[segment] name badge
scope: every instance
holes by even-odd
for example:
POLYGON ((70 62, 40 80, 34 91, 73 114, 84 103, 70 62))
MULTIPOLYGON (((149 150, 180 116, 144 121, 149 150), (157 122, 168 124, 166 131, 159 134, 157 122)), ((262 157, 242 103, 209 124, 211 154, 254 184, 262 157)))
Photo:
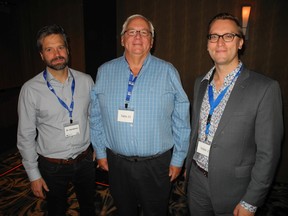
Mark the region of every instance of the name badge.
POLYGON ((203 155, 208 157, 209 156, 210 148, 211 146, 203 142, 199 141, 198 140, 197 151, 197 152, 203 155))
POLYGON ((118 122, 133 123, 134 119, 134 111, 132 110, 127 110, 119 109, 118 111, 118 115, 117 120, 118 122))
POLYGON ((72 124, 64 125, 65 137, 69 137, 74 136, 78 134, 80 134, 80 127, 78 123, 74 123, 76 124, 72 124))

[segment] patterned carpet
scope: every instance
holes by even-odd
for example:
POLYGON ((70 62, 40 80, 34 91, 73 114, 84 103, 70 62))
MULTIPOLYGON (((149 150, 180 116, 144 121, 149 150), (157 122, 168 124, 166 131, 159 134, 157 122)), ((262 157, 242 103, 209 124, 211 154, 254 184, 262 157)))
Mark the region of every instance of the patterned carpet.
MULTIPOLYGON (((0 216, 16 216, 14 215, 22 216, 26 215, 37 216, 45 216, 48 214, 45 212, 46 206, 45 200, 41 200, 34 197, 30 189, 30 184, 24 169, 21 163, 21 158, 19 153, 17 150, 13 150, 0 156, 0 216)), ((95 211, 97 216, 117 216, 117 210, 113 204, 113 200, 109 192, 107 173, 96 169, 96 178, 95 185, 96 183, 95 202, 95 211)), ((171 193, 170 210, 170 215, 187 215, 188 211, 185 202, 185 197, 182 189, 183 187, 183 181, 177 181, 173 187, 173 192, 171 193), (177 202, 173 201, 177 199, 177 202)), ((68 202, 69 208, 66 215, 73 216, 79 215, 78 210, 78 203, 72 185, 71 186, 68 193, 68 202)))
MULTIPOLYGON (((0 155, 0 216, 22 216, 26 215, 33 216, 46 216, 46 204, 45 200, 40 200, 34 197, 30 189, 30 184, 27 178, 27 176, 21 163, 21 159, 18 151, 15 149, 4 154, 0 155)), ((286 184, 277 183, 273 187, 265 205, 258 210, 256 216, 288 216, 288 185, 286 184)), ((96 173, 95 212, 97 216, 117 216, 117 210, 113 204, 113 200, 109 192, 109 187, 107 177, 107 173, 96 169, 96 173)), ((183 178, 181 178, 174 183, 171 193, 169 208, 169 216, 188 216, 188 210, 185 195, 183 191, 183 178)), ((78 203, 72 185, 70 186, 68 197, 69 208, 66 215, 75 216, 79 215, 78 210, 78 203)))

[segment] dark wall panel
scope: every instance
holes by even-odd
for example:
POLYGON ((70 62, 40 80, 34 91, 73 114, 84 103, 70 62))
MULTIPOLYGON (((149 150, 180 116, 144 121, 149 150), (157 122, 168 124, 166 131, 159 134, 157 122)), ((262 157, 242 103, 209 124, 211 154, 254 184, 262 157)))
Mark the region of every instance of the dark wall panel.
POLYGON ((85 51, 85 55, 86 73, 91 74, 92 78, 95 79, 98 67, 103 63, 116 57, 116 0, 110 0, 101 2, 101 8, 99 5, 99 1, 83 0, 84 17, 85 51))
POLYGON ((20 89, 24 82, 31 78, 43 70, 44 66, 36 47, 36 33, 42 26, 54 23, 62 25, 70 37, 71 57, 70 62, 72 67, 79 70, 84 71, 85 69, 83 14, 82 0, 28 0, 0 0, 0 24, 2 30, 0 36, 0 72, 1 76, 0 83, 0 134, 2 138, 0 145, 0 151, 2 152, 8 149, 16 146, 17 116, 17 108, 18 96, 20 89))

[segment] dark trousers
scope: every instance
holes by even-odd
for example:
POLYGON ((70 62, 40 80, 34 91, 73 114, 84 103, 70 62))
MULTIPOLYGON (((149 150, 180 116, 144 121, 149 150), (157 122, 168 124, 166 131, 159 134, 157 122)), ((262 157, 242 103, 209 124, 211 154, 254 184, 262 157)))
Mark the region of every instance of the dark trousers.
POLYGON ((58 215, 65 216, 67 208, 67 195, 69 183, 73 183, 76 195, 80 208, 80 216, 90 216, 95 215, 94 201, 95 185, 95 169, 91 150, 84 159, 76 163, 67 165, 68 164, 58 164, 52 163, 40 157, 39 160, 39 168, 42 176, 49 188, 49 192, 46 192, 46 196, 48 209, 48 215, 54 216, 58 215))
POLYGON ((171 151, 167 151, 158 157, 152 159, 140 161, 130 161, 116 155, 109 150, 107 150, 107 156, 109 168, 109 178, 110 190, 116 207, 118 211, 119 216, 135 216, 139 215, 139 205, 144 216, 166 216, 168 211, 168 205, 171 186, 169 175, 169 169, 171 158, 171 151))
MULTIPOLYGON (((211 199, 211 195, 208 177, 204 176, 202 171, 199 170, 193 162, 189 176, 188 190, 187 193, 190 216, 233 216, 233 209, 232 211, 231 209, 230 214, 227 209, 223 210, 223 212, 219 213, 217 213, 213 207, 213 205, 211 199)), ((208 175, 209 177, 209 172, 208 175)))
POLYGON ((214 213, 212 204, 210 198, 210 191, 207 177, 203 175, 203 173, 198 169, 194 163, 193 162, 191 169, 189 177, 188 191, 187 193, 188 197, 188 201, 190 213, 191 216, 214 216, 214 213))

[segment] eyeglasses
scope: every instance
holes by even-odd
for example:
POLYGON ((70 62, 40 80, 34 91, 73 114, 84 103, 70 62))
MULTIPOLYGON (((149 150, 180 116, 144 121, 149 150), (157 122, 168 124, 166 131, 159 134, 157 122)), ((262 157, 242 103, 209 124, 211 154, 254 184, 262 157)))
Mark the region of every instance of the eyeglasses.
POLYGON ((215 34, 211 34, 207 35, 208 40, 213 43, 219 42, 218 41, 220 37, 226 42, 232 42, 234 40, 235 36, 239 37, 240 38, 242 37, 238 34, 232 33, 226 33, 222 35, 215 34))
POLYGON ((149 31, 144 29, 142 30, 129 29, 131 30, 127 30, 123 33, 127 33, 128 36, 136 36, 138 32, 140 35, 140 36, 145 37, 147 37, 151 35, 152 33, 149 31))

